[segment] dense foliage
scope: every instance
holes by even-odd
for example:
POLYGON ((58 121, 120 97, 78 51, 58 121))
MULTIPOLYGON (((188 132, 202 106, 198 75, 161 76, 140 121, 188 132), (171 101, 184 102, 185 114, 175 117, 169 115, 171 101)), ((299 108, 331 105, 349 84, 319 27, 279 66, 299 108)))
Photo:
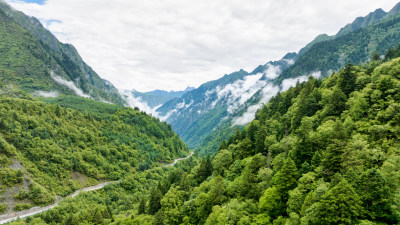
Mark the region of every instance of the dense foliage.
POLYGON ((207 157, 196 163, 195 158, 173 168, 148 170, 128 177, 122 182, 97 193, 89 193, 65 202, 59 207, 27 220, 31 224, 39 223, 76 224, 96 223, 104 224, 290 224, 396 224, 400 222, 400 94, 400 57, 386 62, 374 61, 365 65, 356 66, 350 65, 322 81, 312 78, 274 97, 268 104, 258 111, 256 118, 242 131, 238 131, 226 142, 222 142, 218 152, 211 158, 207 157), (87 204, 91 206, 82 211, 78 209, 87 204))
MULTIPOLYGON (((21 199, 28 199, 34 204, 47 204, 54 201, 54 194, 64 196, 81 187, 103 180, 117 180, 131 173, 150 168, 187 154, 188 150, 186 146, 172 130, 170 126, 144 113, 134 109, 117 106, 77 97, 66 97, 44 100, 58 104, 47 104, 34 100, 18 99, 0 96, 0 190, 24 182, 24 177, 28 179, 29 193, 18 193, 14 198, 21 199), (10 165, 18 165, 14 160, 22 164, 18 170, 10 165), (75 109, 66 108, 73 105, 75 109)), ((20 205, 18 209, 26 208, 26 205, 20 205)))

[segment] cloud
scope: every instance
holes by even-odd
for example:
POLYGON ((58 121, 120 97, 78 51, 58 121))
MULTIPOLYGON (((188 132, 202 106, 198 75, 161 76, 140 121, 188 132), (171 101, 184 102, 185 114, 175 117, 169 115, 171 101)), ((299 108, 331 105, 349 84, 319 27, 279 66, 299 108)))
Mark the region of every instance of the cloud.
POLYGON ((317 79, 318 79, 321 77, 321 73, 320 71, 316 71, 307 76, 306 75, 295 78, 289 78, 282 81, 281 87, 281 91, 283 92, 287 90, 291 87, 293 87, 295 86, 297 82, 301 83, 308 80, 309 76, 311 76, 317 79))
POLYGON ((138 107, 140 110, 159 118, 162 119, 162 117, 158 115, 158 114, 156 111, 157 108, 161 106, 162 105, 152 108, 144 101, 140 98, 142 97, 136 97, 128 90, 120 90, 120 95, 125 99, 128 104, 128 106, 133 108, 138 107))
POLYGON ((87 98, 91 98, 91 96, 86 94, 80 89, 71 81, 64 80, 62 77, 58 76, 52 71, 50 73, 51 78, 58 83, 58 84, 63 85, 67 87, 71 90, 75 92, 76 95, 87 98))
MULTIPOLYGON (((281 72, 281 70, 279 66, 276 66, 269 64, 268 63, 267 68, 264 72, 264 73, 266 77, 266 78, 271 79, 271 80, 277 78, 281 72)), ((289 64, 293 64, 294 62, 292 59, 291 62, 288 61, 289 64)))
MULTIPOLYGON (((220 101, 224 100, 228 106, 227 111, 231 114, 246 102, 261 88, 265 85, 266 81, 260 80, 264 74, 258 73, 260 74, 246 76, 242 79, 238 80, 223 87, 218 86, 215 90, 211 91, 217 95, 217 99, 212 103, 211 102, 211 107, 213 107, 220 101)), ((210 92, 207 92, 205 96, 210 95, 210 92)))
POLYGON ((254 120, 256 112, 261 106, 263 104, 267 104, 270 99, 276 95, 279 91, 283 92, 287 90, 291 87, 295 86, 297 82, 301 83, 302 82, 307 81, 310 76, 314 77, 314 78, 318 79, 322 76, 320 71, 317 71, 312 73, 308 76, 301 76, 301 77, 285 79, 279 87, 275 86, 271 83, 267 83, 262 89, 261 96, 262 96, 260 100, 257 104, 249 106, 244 114, 239 117, 235 118, 232 123, 232 126, 238 125, 242 126, 247 124, 254 120))
POLYGON ((38 96, 47 98, 52 97, 58 97, 59 95, 57 91, 52 91, 48 92, 42 91, 35 91, 33 94, 33 96, 38 96))
POLYGON ((262 96, 260 100, 257 104, 249 106, 245 113, 239 117, 235 118, 232 123, 232 126, 238 125, 242 126, 247 124, 253 120, 254 120, 256 112, 261 106, 263 104, 267 104, 270 99, 274 96, 280 91, 280 87, 275 86, 271 83, 267 83, 262 89, 261 94, 262 92, 262 96))
POLYGON ((297 51, 321 33, 334 34, 342 27, 359 16, 365 15, 379 7, 388 10, 399 0, 358 0, 346 1, 328 0, 324 1, 314 0, 303 1, 287 0, 278 1, 266 0, 250 0, 245 2, 238 0, 208 0, 198 1, 170 0, 166 1, 152 0, 141 1, 137 0, 46 0, 43 5, 34 4, 16 0, 8 0, 14 7, 40 19, 61 41, 71 43, 76 47, 84 59, 103 78, 109 80, 119 88, 129 90, 134 88, 140 91, 157 89, 172 90, 183 89, 187 86, 197 86, 207 81, 216 79, 241 68, 251 70, 267 61, 279 59, 288 52, 297 51))

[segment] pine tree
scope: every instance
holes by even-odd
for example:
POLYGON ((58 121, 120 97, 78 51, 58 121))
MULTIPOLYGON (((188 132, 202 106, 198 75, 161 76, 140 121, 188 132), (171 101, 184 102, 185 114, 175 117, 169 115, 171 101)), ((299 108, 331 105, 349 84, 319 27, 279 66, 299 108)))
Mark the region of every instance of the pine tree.
POLYGON ((212 165, 211 160, 209 156, 209 154, 206 158, 206 159, 203 158, 198 171, 198 175, 197 179, 198 183, 200 183, 207 179, 212 173, 212 165))
POLYGON ((288 198, 288 192, 296 187, 297 183, 298 175, 298 171, 296 166, 293 160, 289 157, 288 157, 285 162, 280 171, 274 176, 273 181, 274 186, 278 189, 282 196, 282 199, 286 202, 288 198))
POLYGON ((346 143, 342 141, 335 140, 333 144, 328 147, 326 156, 325 157, 322 162, 322 164, 326 178, 330 179, 334 174, 340 172, 342 163, 342 155, 346 146, 346 143))
POLYGON ((159 183, 157 187, 152 190, 150 197, 148 208, 148 212, 150 215, 154 215, 157 211, 158 212, 161 207, 161 203, 160 203, 163 196, 162 193, 161 188, 161 184, 159 183))
POLYGON ((312 168, 314 169, 320 165, 322 158, 321 153, 318 151, 317 150, 314 154, 314 155, 311 161, 312 168))
POLYGON ((356 75, 353 64, 349 64, 345 67, 346 68, 339 73, 339 77, 337 83, 338 87, 342 90, 345 95, 348 96, 354 89, 357 76, 356 75))

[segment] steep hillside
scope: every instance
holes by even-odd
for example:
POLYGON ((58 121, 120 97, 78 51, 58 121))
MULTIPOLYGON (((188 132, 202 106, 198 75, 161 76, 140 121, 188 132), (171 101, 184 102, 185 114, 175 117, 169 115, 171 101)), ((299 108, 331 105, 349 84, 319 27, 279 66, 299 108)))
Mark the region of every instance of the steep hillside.
POLYGON ((258 108, 263 104, 267 103, 270 98, 278 93, 286 90, 290 87, 296 85, 297 81, 306 81, 310 75, 316 78, 327 76, 350 63, 356 64, 370 60, 372 56, 378 57, 384 54, 389 48, 397 46, 400 41, 400 17, 398 13, 398 4, 388 13, 378 10, 365 17, 359 18, 353 23, 352 28, 342 28, 349 31, 342 31, 336 36, 320 35, 297 53, 288 53, 283 59, 260 66, 250 73, 243 71, 239 77, 232 74, 210 83, 214 85, 206 85, 187 93, 178 99, 168 102, 158 109, 158 111, 191 148, 197 148, 202 154, 214 153, 217 149, 218 143, 232 135, 237 128, 241 128, 252 120, 258 108), (363 23, 356 23, 362 19, 363 23))
POLYGON ((172 130, 171 126, 161 122, 143 112, 137 110, 72 96, 67 97, 43 99, 46 103, 35 100, 16 99, 1 95, 0 100, 0 198, 5 209, 0 212, 25 209, 37 205, 44 205, 52 203, 55 199, 55 195, 64 196, 79 188, 105 180, 117 180, 131 173, 145 170, 188 154, 188 148, 172 130))
POLYGON ((2 81, 7 84, 9 89, 20 89, 38 96, 57 96, 63 94, 80 96, 93 98, 97 100, 110 102, 121 105, 126 103, 120 96, 116 88, 109 82, 101 79, 82 59, 76 50, 72 45, 60 43, 36 18, 27 16, 21 12, 15 10, 2 0, 0 0, 0 18, 1 26, 0 35, 1 53, 0 70, 2 81))
MULTIPOLYGON (((321 80, 312 78, 273 97, 268 104, 261 108, 252 122, 221 145, 217 154, 203 159, 198 164, 194 159, 182 163, 174 168, 149 170, 142 173, 132 174, 120 183, 99 192, 82 195, 38 216, 25 220, 29 224, 64 224, 68 223, 83 224, 87 223, 104 224, 205 224, 209 225, 242 224, 290 224, 294 225, 319 224, 398 224, 400 220, 400 132, 400 58, 392 59, 388 53, 385 62, 376 59, 370 63, 357 66, 350 65, 329 77, 321 80)), ((399 54, 400 49, 390 51, 399 54)))
POLYGON ((352 63, 356 64, 360 62, 365 62, 370 59, 373 54, 383 55, 390 47, 396 46, 400 41, 400 24, 399 26, 400 16, 395 16, 375 24, 346 34, 334 36, 331 40, 327 40, 316 43, 305 52, 301 57, 297 59, 293 66, 283 71, 278 81, 283 81, 284 79, 296 77, 300 75, 306 75, 319 70, 323 75, 328 75, 334 71, 338 70, 348 63, 352 63))

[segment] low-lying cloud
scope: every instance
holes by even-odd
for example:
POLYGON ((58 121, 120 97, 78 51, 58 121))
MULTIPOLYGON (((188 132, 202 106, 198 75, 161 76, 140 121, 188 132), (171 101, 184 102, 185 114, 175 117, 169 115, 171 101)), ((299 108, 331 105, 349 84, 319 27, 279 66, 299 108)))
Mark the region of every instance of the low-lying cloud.
POLYGON ((271 83, 266 84, 262 90, 261 89, 262 96, 260 100, 257 104, 250 106, 244 114, 239 117, 235 118, 232 123, 232 126, 238 125, 242 126, 247 124, 254 120, 256 112, 262 105, 263 104, 267 104, 270 99, 274 96, 280 91, 280 87, 275 86, 271 83))
POLYGON ((136 97, 128 90, 120 90, 120 95, 125 99, 128 104, 129 107, 134 108, 136 107, 145 112, 161 119, 163 119, 156 111, 156 109, 160 107, 161 105, 154 108, 152 108, 144 101, 143 101, 141 97, 136 97))
POLYGON ((215 92, 217 95, 217 100, 211 104, 215 105, 217 101, 225 100, 228 107, 227 111, 231 114, 233 113, 241 106, 246 102, 259 90, 265 85, 266 81, 260 80, 264 74, 258 73, 260 74, 246 76, 242 79, 236 81, 223 87, 218 86, 215 90, 215 92))
POLYGON ((279 66, 275 66, 271 64, 267 64, 267 68, 264 72, 264 73, 266 77, 267 78, 271 80, 277 78, 281 72, 281 70, 279 66))
POLYGON ((48 92, 44 91, 35 91, 33 94, 33 96, 43 97, 47 98, 52 97, 58 97, 59 95, 57 91, 52 91, 48 92))
POLYGON ((50 73, 51 78, 56 82, 59 84, 67 87, 75 93, 76 95, 87 98, 91 98, 91 96, 87 94, 86 94, 80 89, 71 81, 64 80, 63 78, 57 75, 52 71, 50 73))
POLYGON ((276 95, 279 91, 283 92, 287 90, 291 87, 294 87, 297 83, 298 82, 300 83, 308 80, 310 76, 311 76, 317 79, 321 78, 321 71, 317 71, 312 73, 308 76, 301 76, 296 78, 292 78, 286 79, 282 82, 281 86, 275 86, 271 83, 267 83, 262 90, 262 95, 261 99, 257 104, 249 106, 247 110, 244 114, 239 117, 235 118, 232 123, 232 126, 238 125, 242 126, 247 124, 254 120, 256 111, 260 108, 262 104, 267 104, 270 99, 276 95))

